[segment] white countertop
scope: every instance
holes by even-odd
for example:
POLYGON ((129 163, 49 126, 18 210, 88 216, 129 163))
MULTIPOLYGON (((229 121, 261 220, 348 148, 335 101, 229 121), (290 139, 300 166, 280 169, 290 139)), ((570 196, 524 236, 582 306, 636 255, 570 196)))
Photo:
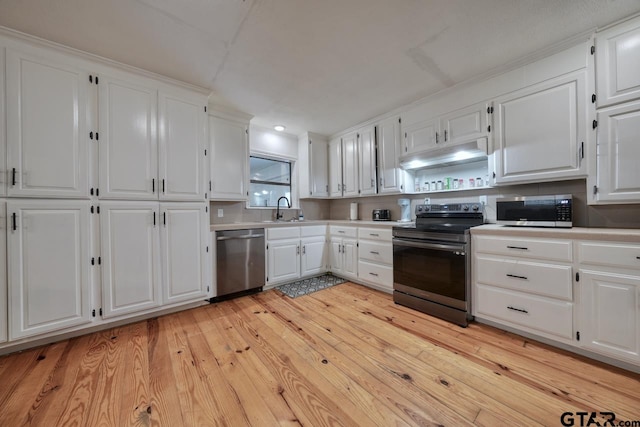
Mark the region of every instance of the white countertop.
POLYGON ((640 229, 597 228, 585 228, 581 227, 565 228, 520 227, 506 226, 494 224, 487 224, 470 229, 472 235, 493 235, 517 237, 561 238, 572 239, 597 240, 623 242, 640 243, 640 229))
POLYGON ((398 225, 406 225, 412 223, 393 221, 382 221, 360 220, 305 220, 301 221, 262 222, 244 222, 221 224, 210 224, 210 230, 214 231, 260 228, 286 227, 297 226, 326 225, 334 225, 361 226, 387 228, 398 225))

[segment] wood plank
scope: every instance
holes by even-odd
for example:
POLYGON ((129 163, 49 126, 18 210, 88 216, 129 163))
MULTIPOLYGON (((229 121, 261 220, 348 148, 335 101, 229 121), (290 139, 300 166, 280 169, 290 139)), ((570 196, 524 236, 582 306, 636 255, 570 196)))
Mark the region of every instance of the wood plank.
POLYGON ((404 425, 425 426, 448 425, 558 425, 563 411, 612 411, 619 420, 640 420, 640 376, 475 322, 465 329, 393 303, 392 296, 348 282, 307 296, 291 299, 274 290, 177 313, 68 340, 0 358, 0 425, 133 425, 172 426, 217 425, 234 427, 240 425, 404 425))

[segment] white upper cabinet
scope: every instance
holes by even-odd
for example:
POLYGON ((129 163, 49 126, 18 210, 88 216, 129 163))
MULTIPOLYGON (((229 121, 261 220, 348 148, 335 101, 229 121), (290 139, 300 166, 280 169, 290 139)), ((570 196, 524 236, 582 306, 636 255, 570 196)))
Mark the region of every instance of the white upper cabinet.
POLYGON ((158 98, 159 102, 159 176, 158 174, 160 200, 191 201, 205 201, 205 180, 206 160, 204 152, 207 145, 206 137, 207 115, 205 108, 207 101, 206 97, 187 94, 176 95, 161 91, 158 98))
POLYGON ((407 125, 403 125, 404 137, 404 155, 412 154, 434 148, 440 141, 438 134, 437 136, 439 122, 437 118, 430 119, 407 125))
POLYGON ((330 141, 328 148, 329 184, 329 197, 341 197, 343 193, 342 184, 342 143, 340 138, 337 138, 330 141))
POLYGON ((160 224, 159 206, 157 202, 102 202, 100 217, 102 268, 102 299, 103 317, 108 318, 158 307, 161 302, 161 282, 158 228, 160 224))
POLYGON ((88 198, 88 155, 87 104, 88 72, 72 65, 64 57, 43 49, 30 48, 26 51, 6 50, 7 157, 7 173, 3 161, 0 165, 0 176, 8 178, 8 196, 88 198))
POLYGON ((99 86, 99 116, 100 128, 98 145, 99 149, 99 197, 103 199, 121 199, 158 200, 158 191, 162 189, 158 179, 157 137, 156 130, 157 102, 157 91, 151 84, 147 85, 101 75, 99 86))
POLYGON ((623 203, 640 203, 640 169, 637 162, 640 158, 640 100, 604 109, 598 112, 597 147, 597 169, 595 177, 590 176, 589 181, 591 191, 588 192, 590 202, 623 203))
POLYGON ((490 113, 490 104, 484 102, 446 114, 440 118, 440 131, 439 138, 444 143, 451 145, 467 142, 476 139, 487 136, 488 131, 488 117, 490 113))
POLYGON ((586 71, 582 70, 557 78, 499 97, 494 101, 495 127, 494 141, 496 184, 537 182, 580 177, 586 176, 586 163, 583 159, 588 140, 587 127, 586 71))
POLYGON ((403 183, 401 178, 403 172, 399 167, 398 160, 401 155, 400 132, 400 119, 397 117, 391 117, 382 121, 377 124, 378 166, 378 193, 397 193, 403 191, 403 183))
POLYGON ((185 301, 203 299, 207 296, 209 289, 207 255, 209 228, 209 218, 203 203, 160 203, 160 236, 163 276, 163 301, 164 305, 185 301))
POLYGON ((299 176, 299 193, 301 198, 314 197, 329 197, 329 150, 327 138, 311 133, 306 133, 299 138, 298 146, 299 176))
POLYGON ((596 66, 597 106, 599 108, 640 98, 640 17, 639 17, 615 26, 596 34, 595 44, 596 66))
POLYGON ((342 195, 346 197, 353 197, 358 196, 359 192, 358 174, 358 136, 357 132, 353 132, 342 137, 342 195))
POLYGON ((359 189, 359 195, 373 195, 377 193, 376 162, 376 152, 375 129, 373 125, 370 125, 361 129, 357 132, 358 152, 359 189))
POLYGON ((211 143, 210 165, 211 185, 210 200, 247 200, 247 194, 248 136, 248 123, 209 116, 209 128, 211 143))
POLYGON ((7 203, 9 303, 10 340, 13 340, 84 324, 91 322, 89 274, 89 201, 12 200, 7 203))

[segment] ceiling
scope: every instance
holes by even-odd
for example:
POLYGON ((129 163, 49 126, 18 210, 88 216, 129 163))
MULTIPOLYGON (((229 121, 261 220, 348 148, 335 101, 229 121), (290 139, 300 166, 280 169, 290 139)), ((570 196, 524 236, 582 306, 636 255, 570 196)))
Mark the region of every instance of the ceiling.
POLYGON ((215 99, 255 116, 252 123, 267 127, 284 123, 288 133, 297 134, 308 131, 329 135, 493 69, 589 29, 602 26, 640 11, 640 1, 636 0, 76 0, 0 0, 0 25, 8 27, 213 90, 215 99))

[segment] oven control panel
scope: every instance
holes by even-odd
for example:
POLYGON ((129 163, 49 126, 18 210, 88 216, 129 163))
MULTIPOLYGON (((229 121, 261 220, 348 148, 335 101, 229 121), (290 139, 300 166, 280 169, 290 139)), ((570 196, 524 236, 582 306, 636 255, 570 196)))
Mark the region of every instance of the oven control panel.
POLYGON ((458 203, 454 204, 429 204, 417 205, 415 209, 416 215, 432 213, 438 214, 439 213, 482 213, 484 209, 483 204, 479 203, 458 203))

